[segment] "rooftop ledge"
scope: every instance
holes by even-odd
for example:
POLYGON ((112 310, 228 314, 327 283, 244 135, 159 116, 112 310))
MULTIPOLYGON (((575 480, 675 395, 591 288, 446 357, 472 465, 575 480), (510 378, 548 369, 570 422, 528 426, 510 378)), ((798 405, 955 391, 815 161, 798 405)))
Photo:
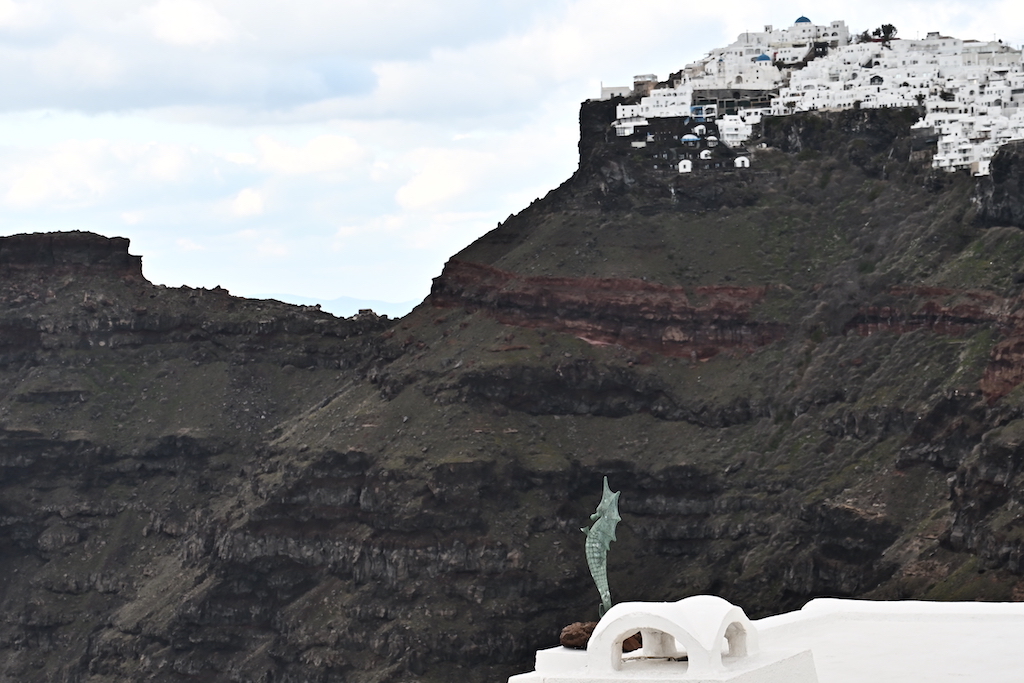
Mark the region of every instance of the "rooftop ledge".
POLYGON ((930 602, 815 599, 797 611, 751 622, 737 606, 715 596, 696 596, 672 603, 620 603, 608 611, 595 630, 586 651, 557 647, 537 652, 536 671, 511 677, 508 683, 648 683, 729 681, 736 683, 880 683, 979 681, 990 683, 1017 683, 1024 668, 1024 650, 1018 646, 1024 633, 1024 603, 930 602), (640 631, 644 648, 623 655, 622 640, 640 631))

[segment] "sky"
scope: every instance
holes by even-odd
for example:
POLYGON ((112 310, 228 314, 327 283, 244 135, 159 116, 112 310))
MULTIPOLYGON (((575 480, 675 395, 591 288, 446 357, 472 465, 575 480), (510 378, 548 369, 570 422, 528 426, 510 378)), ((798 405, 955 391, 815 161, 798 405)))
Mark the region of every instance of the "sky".
POLYGON ((0 0, 0 235, 77 229, 129 238, 149 280, 170 286, 223 287, 240 296, 281 293, 323 300, 345 297, 394 302, 420 301, 450 256, 565 180, 575 171, 579 102, 599 95, 601 85, 629 85, 634 74, 655 73, 663 78, 748 29, 789 26, 802 14, 819 24, 842 18, 855 33, 891 22, 906 39, 937 30, 956 37, 1024 43, 1024 5, 1008 1, 792 2, 637 0, 628 4, 607 0, 105 0, 0 0))

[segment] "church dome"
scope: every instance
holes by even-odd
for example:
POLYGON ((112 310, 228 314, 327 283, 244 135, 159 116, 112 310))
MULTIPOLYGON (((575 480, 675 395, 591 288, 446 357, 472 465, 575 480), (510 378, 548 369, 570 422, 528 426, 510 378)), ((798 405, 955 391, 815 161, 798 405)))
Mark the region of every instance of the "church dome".
POLYGON ((800 16, 795 22, 795 24, 806 23, 811 23, 811 20, 805 16, 800 16))
POLYGON ((755 62, 762 62, 771 61, 771 58, 767 55, 762 53, 755 58, 754 59, 755 62))

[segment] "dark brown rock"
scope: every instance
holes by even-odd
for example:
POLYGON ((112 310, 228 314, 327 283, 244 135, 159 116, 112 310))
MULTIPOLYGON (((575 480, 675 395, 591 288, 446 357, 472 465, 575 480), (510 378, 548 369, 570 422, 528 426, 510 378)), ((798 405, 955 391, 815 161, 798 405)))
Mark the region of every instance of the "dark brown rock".
POLYGON ((639 632, 624 640, 622 646, 623 652, 631 652, 640 649, 642 646, 642 636, 639 632))
POLYGON ((562 646, 575 649, 585 649, 598 622, 575 622, 562 628, 559 641, 562 646))
POLYGON ((90 232, 73 231, 75 232, 19 234, 0 238, 0 269, 13 268, 52 268, 65 270, 77 268, 95 271, 102 269, 141 279, 142 275, 142 257, 128 254, 129 240, 121 237, 109 238, 90 232))
POLYGON ((1024 143, 1017 141, 1002 146, 991 159, 990 175, 980 179, 975 189, 973 200, 978 209, 977 220, 984 225, 1024 227, 1024 143))

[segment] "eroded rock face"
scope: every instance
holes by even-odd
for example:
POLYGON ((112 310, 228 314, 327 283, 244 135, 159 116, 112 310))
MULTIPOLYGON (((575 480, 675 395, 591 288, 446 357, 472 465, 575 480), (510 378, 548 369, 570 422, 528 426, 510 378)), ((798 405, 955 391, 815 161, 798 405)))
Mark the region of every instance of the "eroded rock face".
POLYGON ((436 281, 429 301, 399 322, 367 316, 343 320, 310 308, 231 297, 226 291, 156 288, 144 280, 124 241, 79 234, 0 239, 0 570, 8 578, 0 591, 0 677, 14 680, 493 681, 530 668, 534 650, 556 644, 564 624, 598 616, 581 533, 607 475, 621 497, 619 536, 608 557, 614 600, 676 600, 697 592, 719 594, 756 616, 797 608, 814 596, 1011 599, 1021 591, 1019 425, 1022 421, 1024 232, 977 221, 979 182, 966 175, 933 176, 908 129, 914 113, 882 110, 770 121, 750 172, 682 178, 632 156, 608 133, 614 101, 581 110, 581 168, 568 182, 454 257, 436 281))
POLYGON ((58 235, 44 233, 15 235, 0 238, 0 271, 44 268, 50 273, 78 271, 93 273, 106 271, 128 277, 142 279, 141 257, 128 254, 129 241, 125 238, 108 238, 88 232, 65 232, 58 235))
MULTIPOLYGON (((157 653, 178 636, 166 629, 180 610, 189 610, 186 594, 198 574, 189 569, 189 553, 205 535, 217 497, 239 489, 256 468, 270 428, 308 406, 305 389, 316 391, 326 377, 361 376, 368 362, 380 360, 378 335, 390 324, 385 320, 340 320, 314 309, 238 299, 221 290, 168 289, 151 285, 142 276, 140 257, 128 255, 128 241, 84 233, 0 237, 0 491, 0 562, 7 577, 1 599, 10 617, 0 629, 1 677, 28 680, 77 679, 104 671, 131 679, 160 671, 168 678, 186 674, 196 653, 168 658, 157 653), (148 613, 146 630, 158 640, 144 638, 138 620, 148 613), (112 619, 120 625, 104 632, 94 628, 112 619), (108 641, 118 663, 106 658, 108 641)), ((204 639, 196 630, 181 643, 204 639)))
POLYGON ((978 211, 978 219, 987 225, 998 226, 1006 225, 1024 228, 1024 144, 1018 141, 1006 144, 997 151, 991 162, 990 175, 979 180, 973 199, 978 211))
POLYGON ((752 320, 750 315, 752 308, 766 297, 768 287, 707 286, 694 288, 690 293, 701 302, 692 303, 685 289, 630 279, 523 277, 487 266, 451 260, 433 284, 430 300, 432 305, 443 308, 466 307, 483 311, 505 324, 527 327, 538 327, 572 334, 592 344, 614 344, 634 348, 651 350, 663 355, 706 359, 725 349, 754 349, 782 338, 786 331, 784 323, 752 320))

